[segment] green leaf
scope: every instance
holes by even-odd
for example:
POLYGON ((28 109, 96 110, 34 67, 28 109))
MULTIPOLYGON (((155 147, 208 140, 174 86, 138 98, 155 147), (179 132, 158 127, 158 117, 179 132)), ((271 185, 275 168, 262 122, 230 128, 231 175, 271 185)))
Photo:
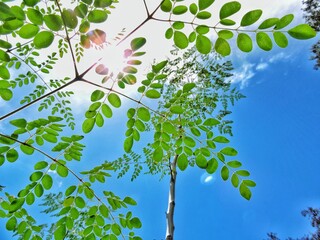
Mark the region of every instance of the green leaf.
POLYGON ((208 26, 204 25, 200 25, 196 27, 196 32, 199 34, 207 34, 210 30, 208 26))
POLYGON ((0 39, 0 48, 3 48, 8 49, 12 48, 12 44, 4 40, 0 39))
POLYGON ((196 40, 196 47, 199 52, 203 54, 207 54, 211 52, 212 44, 210 40, 210 39, 205 36, 202 35, 198 35, 197 39, 196 40))
POLYGON ((195 86, 196 88, 196 84, 194 83, 187 83, 183 85, 183 90, 184 94, 186 92, 190 92, 195 86))
POLYGON ((139 109, 138 107, 137 114, 138 118, 146 122, 148 122, 149 121, 151 117, 150 113, 148 109, 144 107, 140 107, 139 109))
POLYGON ((239 179, 238 175, 234 173, 235 174, 232 174, 231 178, 231 182, 234 187, 237 188, 239 185, 239 179))
POLYGON ((230 19, 222 19, 221 21, 220 19, 220 24, 227 26, 231 26, 236 24, 236 22, 230 19))
POLYGON ((117 224, 115 223, 111 225, 111 229, 114 234, 118 236, 121 234, 121 227, 117 224))
POLYGON ((196 160, 196 165, 200 168, 207 168, 208 163, 205 157, 201 154, 200 153, 197 157, 196 155, 195 162, 196 160))
POLYGON ((26 145, 20 145, 20 148, 22 152, 28 155, 32 155, 34 152, 35 151, 34 148, 31 147, 26 145))
POLYGON ((19 128, 25 128, 27 125, 27 121, 25 119, 21 118, 19 119, 12 120, 11 119, 10 124, 19 128))
POLYGON ((281 32, 274 32, 273 35, 274 39, 276 43, 279 47, 284 48, 288 46, 288 40, 286 36, 286 35, 281 32))
POLYGON ((125 152, 129 153, 131 151, 133 144, 133 136, 129 136, 131 137, 126 138, 124 142, 124 148, 125 152))
POLYGON ((200 12, 195 16, 199 19, 203 19, 201 20, 209 19, 211 17, 211 13, 206 11, 201 11, 203 12, 200 12))
POLYGON ((153 89, 150 89, 145 93, 146 97, 153 99, 156 99, 161 97, 161 95, 158 91, 153 89))
POLYGON ((312 27, 307 24, 301 24, 289 30, 288 33, 290 36, 296 39, 304 40, 312 38, 316 36, 316 32, 312 27))
POLYGON ((211 118, 207 118, 209 119, 206 119, 204 123, 203 124, 203 125, 208 126, 215 126, 220 123, 217 119, 211 118))
POLYGON ((130 197, 125 197, 123 201, 124 202, 128 204, 133 206, 137 205, 137 202, 133 199, 130 197))
POLYGON ((218 161, 214 158, 213 158, 209 160, 208 163, 207 167, 206 168, 207 173, 211 174, 215 173, 218 167, 218 161))
POLYGON ((243 180, 243 184, 245 184, 247 186, 251 187, 255 187, 256 185, 256 184, 254 181, 250 180, 243 180))
POLYGON ((226 164, 229 166, 233 168, 238 168, 242 166, 241 162, 237 161, 230 161, 226 164))
POLYGON ((233 36, 234 35, 232 31, 226 30, 221 30, 218 32, 218 36, 221 38, 226 39, 231 39, 233 36))
POLYGON ((14 149, 13 148, 9 150, 6 154, 7 161, 11 162, 11 163, 15 162, 18 158, 19 157, 18 152, 14 149))
POLYGON ((172 38, 172 37, 174 33, 173 29, 172 28, 168 28, 165 33, 165 37, 168 39, 172 38))
POLYGON ((176 114, 182 114, 184 111, 182 107, 178 105, 172 105, 174 106, 170 107, 170 112, 176 114))
POLYGON ((61 16, 62 16, 63 21, 64 19, 64 23, 68 28, 75 29, 77 27, 78 23, 78 21, 77 16, 73 10, 69 9, 64 9, 61 16))
POLYGON ((212 139, 212 140, 216 142, 223 143, 229 143, 230 142, 226 137, 222 136, 218 136, 212 139))
POLYGON ((248 200, 252 199, 251 198, 251 194, 252 196, 250 189, 242 182, 240 185, 239 189, 241 196, 248 200))
POLYGON ((13 93, 12 91, 8 89, 4 89, 0 88, 0 95, 3 100, 8 101, 12 98, 13 94, 13 93))
POLYGON ((131 41, 131 47, 132 51, 136 51, 141 48, 141 47, 145 45, 146 41, 146 39, 142 37, 138 38, 136 38, 131 41))
POLYGON ((68 175, 68 169, 63 165, 58 165, 57 168, 57 172, 59 176, 63 177, 67 177, 68 175))
POLYGON ((238 153, 234 148, 230 147, 226 147, 221 150, 219 151, 223 154, 229 156, 236 156, 238 153))
POLYGON ((42 25, 43 21, 43 16, 41 12, 37 10, 32 8, 28 8, 27 12, 27 16, 28 18, 31 22, 32 23, 36 25, 42 25))
POLYGON ((107 104, 103 104, 101 108, 103 115, 107 118, 111 118, 113 114, 112 111, 112 110, 107 104))
POLYGON ((4 24, 2 26, 6 29, 13 31, 19 29, 22 25, 23 27, 24 22, 20 20, 16 19, 15 19, 8 21, 4 22, 4 24))
POLYGON ((13 215, 6 223, 6 229, 9 231, 13 231, 15 228, 17 224, 17 220, 13 215))
POLYGON ((163 61, 157 64, 152 66, 152 70, 154 73, 158 73, 167 65, 168 61, 166 60, 167 61, 163 61))
POLYGON ((69 196, 75 191, 77 187, 73 185, 71 186, 67 189, 66 188, 65 195, 65 196, 69 196))
POLYGON ((41 49, 41 48, 45 48, 49 47, 52 43, 54 39, 54 34, 52 32, 48 31, 41 31, 43 32, 39 32, 34 38, 33 42, 36 48, 41 49))
POLYGON ((178 156, 177 163, 178 168, 182 171, 184 171, 188 166, 188 161, 187 157, 184 153, 182 154, 181 154, 178 156))
POLYGON ((79 196, 78 195, 75 199, 75 205, 79 208, 83 208, 87 205, 86 204, 83 198, 79 196))
POLYGON ((30 181, 35 182, 39 180, 43 176, 43 172, 39 171, 35 171, 37 172, 33 172, 30 176, 29 179, 30 177, 30 181))
POLYGON ((157 147, 153 153, 153 160, 157 163, 162 161, 163 159, 163 151, 162 147, 158 147, 158 149, 157 147))
MULTIPOLYGON (((4 66, 0 66, 0 77, 3 79, 9 79, 10 77, 10 73, 8 69, 6 69, 8 68, 4 66)), ((4 87, 3 84, 1 84, 0 88, 1 87, 2 88, 9 88, 10 86, 10 84, 6 84, 9 86, 4 87)), ((4 81, 1 83, 5 83, 5 82, 8 83, 7 81, 4 82, 4 81)), ((1 56, 1 52, 0 54, 1 56)))
POLYGON ((167 121, 163 123, 162 126, 162 130, 167 133, 172 134, 176 132, 176 129, 173 124, 167 121))
POLYGON ((276 25, 279 21, 279 19, 277 18, 269 18, 262 22, 258 28, 259 29, 267 29, 276 25))
POLYGON ((47 167, 48 166, 48 162, 44 161, 39 161, 41 162, 37 162, 34 167, 35 170, 41 170, 47 167))
POLYGON ((131 219, 130 222, 134 228, 138 228, 138 229, 142 227, 142 224, 139 218, 135 217, 131 219))
POLYGON ((172 4, 171 0, 164 0, 162 4, 161 5, 161 10, 165 12, 170 12, 172 8, 172 4))
POLYGON ((198 3, 199 9, 200 11, 205 9, 211 6, 215 0, 199 0, 198 3))
POLYGON ((279 30, 284 28, 290 24, 293 20, 294 19, 294 15, 293 14, 290 14, 286 15, 279 20, 275 27, 276 30, 279 30))
POLYGON ((79 4, 79 5, 75 7, 74 11, 77 16, 81 18, 83 18, 87 15, 88 11, 88 9, 87 5, 86 5, 82 3, 79 4))
POLYGON ((55 14, 48 14, 50 15, 45 15, 43 19, 46 25, 49 29, 54 31, 58 31, 62 29, 63 24, 62 20, 60 16, 55 14))
POLYGON ((82 129, 84 133, 88 133, 92 131, 93 128, 95 123, 95 119, 93 118, 89 118, 87 119, 83 122, 82 129))
POLYGON ((53 184, 53 180, 51 176, 47 174, 45 175, 44 175, 41 181, 44 188, 44 189, 48 190, 51 189, 51 188, 53 184))
POLYGON ((191 12, 194 16, 198 11, 198 7, 195 3, 191 3, 193 4, 190 4, 189 8, 190 14, 191 12))
POLYGON ((182 32, 180 31, 175 31, 174 34, 174 43, 178 48, 183 49, 187 48, 189 43, 187 36, 182 32))
POLYGON ((226 56, 230 55, 231 51, 231 49, 229 43, 224 39, 219 37, 216 41, 215 45, 215 49, 217 53, 221 54, 222 56, 226 56))
POLYGON ((33 24, 28 23, 26 24, 20 28, 21 29, 17 32, 20 37, 25 39, 34 38, 32 37, 36 36, 40 29, 38 26, 33 24))
POLYGON ((64 224, 60 224, 58 228, 56 228, 56 230, 54 232, 54 239, 56 240, 60 240, 65 238, 66 234, 66 226, 64 224))
POLYGON ((14 199, 10 204, 9 209, 9 213, 11 213, 15 212, 20 209, 23 205, 25 201, 25 199, 23 198, 16 198, 18 199, 14 199))
POLYGON ((27 196, 26 198, 26 202, 28 205, 32 205, 33 204, 35 200, 35 196, 34 193, 30 192, 27 196))
POLYGON ((176 15, 180 15, 185 13, 189 10, 188 9, 187 7, 183 5, 178 5, 180 6, 175 6, 172 11, 172 13, 176 15))
POLYGON ((108 16, 107 12, 102 10, 94 9, 96 10, 92 10, 88 15, 88 21, 94 23, 100 23, 105 22, 108 16))
POLYGON ((240 3, 236 1, 232 1, 225 4, 221 7, 219 15, 220 17, 220 19, 224 19, 236 13, 241 9, 241 5, 240 3))
POLYGON ((250 176, 250 173, 246 170, 240 170, 236 171, 237 174, 241 176, 246 177, 250 176))
POLYGON ((111 105, 116 108, 119 108, 121 105, 121 101, 118 95, 114 93, 110 93, 108 96, 108 100, 111 105))
POLYGON ((186 136, 184 139, 184 143, 189 147, 195 147, 196 145, 196 143, 194 139, 190 137, 186 136))
POLYGON ((132 85, 136 83, 137 81, 136 77, 134 75, 130 74, 127 75, 122 78, 122 80, 124 83, 132 85))
POLYGON ((35 195, 39 198, 43 195, 44 191, 43 187, 40 183, 36 185, 34 191, 35 195))
POLYGON ((266 51, 270 51, 272 49, 273 45, 272 41, 268 34, 263 32, 258 32, 256 36, 256 39, 258 46, 262 49, 266 51))
POLYGON ((0 49, 0 60, 4 61, 5 62, 9 62, 10 60, 10 56, 4 51, 0 49))
POLYGON ((249 35, 244 33, 240 33, 237 38, 237 45, 240 50, 244 52, 251 52, 253 48, 253 45, 252 40, 249 35))
POLYGON ((246 13, 243 17, 240 24, 243 27, 248 26, 253 24, 259 20, 262 14, 262 10, 258 9, 257 10, 253 10, 249 12, 246 13))
POLYGON ((229 169, 225 166, 223 166, 221 170, 221 176, 224 181, 226 181, 229 177, 229 169))
POLYGON ((2 2, 0 2, 0 21, 6 21, 6 20, 14 18, 14 15, 11 10, 9 6, 6 4, 2 2))
POLYGON ((95 90, 91 95, 91 101, 94 102, 101 100, 105 95, 105 93, 103 91, 99 90, 95 90))
POLYGON ((28 6, 32 7, 36 5, 40 0, 23 0, 24 3, 28 6))

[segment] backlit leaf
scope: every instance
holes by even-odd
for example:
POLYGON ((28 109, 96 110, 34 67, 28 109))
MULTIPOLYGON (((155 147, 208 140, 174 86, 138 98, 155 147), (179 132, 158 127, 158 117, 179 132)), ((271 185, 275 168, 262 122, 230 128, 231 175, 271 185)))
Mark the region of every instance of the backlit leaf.
POLYGON ((52 43, 54 39, 54 34, 52 32, 48 31, 41 31, 43 32, 39 32, 34 38, 33 42, 36 48, 41 49, 41 48, 45 48, 49 47, 52 43))
POLYGON ((205 36, 202 35, 198 35, 197 39, 196 40, 196 47, 199 52, 203 54, 207 54, 211 52, 212 44, 210 40, 210 39, 205 36))
POLYGON ((229 43, 224 39, 219 37, 216 41, 215 45, 215 49, 217 53, 221 54, 222 56, 226 56, 230 55, 231 51, 231 49, 229 43))
POLYGON ((256 39, 258 46, 262 49, 266 51, 270 51, 272 49, 273 45, 272 41, 268 34, 263 32, 258 32, 256 36, 256 39))
POLYGON ((240 3, 236 1, 232 1, 225 4, 221 7, 219 15, 220 17, 220 19, 224 19, 236 13, 241 9, 241 5, 240 3))
POLYGON ((279 47, 284 48, 288 46, 288 40, 285 34, 281 32, 275 32, 273 33, 274 39, 276 43, 279 47))
POLYGON ((119 108, 121 105, 121 101, 118 95, 114 93, 110 93, 108 96, 108 100, 111 105, 116 108, 119 108))
POLYGON ((243 17, 240 24, 242 27, 251 25, 258 21, 260 18, 262 14, 262 10, 258 9, 257 10, 253 10, 249 12, 246 13, 243 17))
POLYGON ((230 156, 236 156, 238 153, 234 148, 230 147, 226 147, 221 150, 220 151, 222 154, 230 156))
POLYGON ((214 0, 199 0, 198 3, 199 9, 200 11, 205 9, 209 7, 213 4, 214 0))
POLYGON ((188 47, 189 42, 187 37, 183 32, 179 31, 175 31, 174 34, 174 42, 177 47, 181 49, 184 49, 188 47))
POLYGON ((304 40, 312 38, 316 36, 316 32, 312 27, 307 24, 301 24, 289 30, 288 32, 290 36, 297 39, 304 40))
POLYGON ((136 38, 131 41, 131 47, 132 51, 135 51, 139 49, 143 46, 145 45, 146 41, 146 39, 142 37, 138 38, 136 38))
POLYGON ((248 52, 252 51, 253 47, 253 45, 252 40, 248 34, 244 33, 240 33, 237 38, 237 45, 240 50, 244 52, 248 52))

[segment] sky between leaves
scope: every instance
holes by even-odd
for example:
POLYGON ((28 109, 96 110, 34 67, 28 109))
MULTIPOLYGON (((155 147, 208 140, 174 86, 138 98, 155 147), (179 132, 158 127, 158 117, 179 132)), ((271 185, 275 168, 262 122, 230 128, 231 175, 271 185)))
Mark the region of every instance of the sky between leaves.
MULTIPOLYGON (((318 138, 320 131, 319 88, 319 72, 313 70, 313 63, 309 61, 309 49, 315 40, 303 42, 291 40, 288 48, 284 50, 277 48, 268 53, 257 50, 247 55, 235 51, 229 59, 233 60, 235 67, 233 81, 236 87, 240 87, 247 98, 236 104, 232 118, 235 122, 232 144, 239 152, 238 158, 251 173, 258 185, 253 191, 253 197, 249 202, 240 197, 239 193, 228 183, 223 182, 219 176, 205 176, 195 168, 178 175, 176 213, 176 240, 190 239, 255 240, 264 238, 269 231, 277 232, 282 239, 288 236, 299 237, 311 230, 308 221, 300 216, 300 211, 309 206, 318 207, 320 203, 320 193, 318 188, 320 163, 319 159, 320 151, 318 138)), ((132 184, 127 178, 108 182, 120 195, 130 195, 137 200, 139 205, 134 211, 143 221, 141 236, 145 239, 164 239, 165 231, 165 214, 167 201, 168 181, 165 177, 160 183, 157 177, 142 176, 132 184)), ((112 160, 122 155, 122 141, 114 141, 115 134, 124 135, 116 129, 123 129, 125 112, 117 111, 118 118, 111 119, 102 130, 93 132, 87 139, 86 162, 105 159, 112 160), (96 141, 104 136, 105 141, 96 141)), ((142 1, 121 2, 109 19, 110 23, 118 22, 109 30, 116 32, 124 27, 129 31, 141 21, 144 16, 142 1)), ((145 61, 151 61, 153 57, 161 57, 169 55, 170 43, 162 38, 166 28, 161 24, 153 22, 137 32, 137 36, 147 36, 149 57, 145 61)), ((241 2, 244 10, 263 8, 265 16, 281 16, 291 12, 300 17, 301 2, 297 0, 283 1, 260 1, 246 0, 241 2)), ((24 175, 25 166, 21 164, 18 168, 6 165, 0 169, 0 182, 5 182, 11 190, 19 187, 20 177, 24 175), (11 174, 14 168, 15 176, 11 174)), ((3 222, 0 218, 0 239, 12 239, 5 230, 3 222)), ((76 111, 82 113, 83 98, 73 99, 78 103, 76 111)), ((23 112, 20 116, 35 113, 35 108, 23 112)), ((1 113, 7 111, 12 106, 1 106, 1 113)), ((56 189, 63 189, 64 183, 60 182, 56 185, 56 189)), ((85 89, 79 89, 80 94, 89 94, 85 89)), ((96 56, 89 56, 88 62, 96 60, 96 56)), ((113 59, 116 51, 106 58, 113 59)), ((225 1, 217 1, 217 5, 222 5, 225 1)), ((65 67, 60 70, 68 73, 65 67)))

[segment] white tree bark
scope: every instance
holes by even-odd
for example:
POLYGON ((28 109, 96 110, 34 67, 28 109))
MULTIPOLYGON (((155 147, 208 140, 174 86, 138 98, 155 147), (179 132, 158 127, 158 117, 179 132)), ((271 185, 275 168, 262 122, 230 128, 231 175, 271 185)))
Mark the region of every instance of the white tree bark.
POLYGON ((178 155, 176 155, 173 161, 170 165, 170 176, 171 174, 170 181, 170 186, 168 200, 168 208, 166 214, 167 229, 166 230, 166 240, 173 240, 174 234, 174 228, 175 228, 174 223, 174 219, 175 199, 175 194, 176 178, 177 174, 176 167, 178 155))

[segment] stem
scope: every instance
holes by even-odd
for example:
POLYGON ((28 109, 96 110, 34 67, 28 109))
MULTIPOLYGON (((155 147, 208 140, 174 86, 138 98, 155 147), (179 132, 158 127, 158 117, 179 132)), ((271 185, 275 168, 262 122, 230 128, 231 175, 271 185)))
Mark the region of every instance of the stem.
POLYGON ((153 19, 153 16, 158 10, 161 6, 164 1, 164 0, 161 1, 161 2, 151 14, 149 12, 147 6, 146 8, 147 14, 147 18, 141 23, 133 30, 120 41, 116 46, 120 45, 123 42, 134 33, 140 28, 147 22, 152 19, 153 19))
POLYGON ((174 159, 172 163, 169 163, 170 171, 170 176, 171 174, 170 181, 170 185, 168 201, 168 207, 166 215, 167 224, 166 235, 166 240, 173 240, 174 238, 174 228, 175 230, 174 221, 175 199, 176 181, 177 173, 176 169, 177 161, 179 154, 175 155, 174 159))
POLYGON ((26 108, 47 97, 59 91, 72 84, 77 80, 75 79, 73 79, 73 80, 62 86, 40 97, 39 98, 32 101, 18 108, 13 111, 9 112, 9 113, 4 115, 0 117, 0 121, 4 120, 5 119, 26 108))
MULTIPOLYGON (((66 39, 69 46, 69 47, 71 54, 74 67, 75 75, 76 79, 79 75, 76 63, 75 54, 74 54, 72 46, 69 35, 65 21, 63 17, 62 16, 62 21, 65 29, 66 39)), ((59 10, 61 17, 62 15, 62 10, 58 1, 59 0, 55 0, 55 2, 59 10)))

